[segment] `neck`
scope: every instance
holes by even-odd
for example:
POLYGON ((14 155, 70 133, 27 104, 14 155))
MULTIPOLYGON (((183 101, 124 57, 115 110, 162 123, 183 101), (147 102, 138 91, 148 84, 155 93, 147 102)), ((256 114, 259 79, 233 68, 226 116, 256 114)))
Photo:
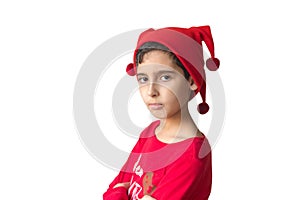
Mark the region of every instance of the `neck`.
POLYGON ((187 106, 184 108, 182 108, 180 112, 168 118, 162 119, 160 120, 160 124, 156 131, 157 136, 162 140, 166 142, 171 142, 177 139, 180 140, 196 136, 198 132, 198 129, 189 113, 187 106))
POLYGON ((163 125, 164 129, 168 129, 172 127, 179 127, 181 123, 184 123, 192 119, 189 113, 187 108, 182 108, 179 112, 174 115, 173 116, 162 119, 161 120, 161 125, 163 125))

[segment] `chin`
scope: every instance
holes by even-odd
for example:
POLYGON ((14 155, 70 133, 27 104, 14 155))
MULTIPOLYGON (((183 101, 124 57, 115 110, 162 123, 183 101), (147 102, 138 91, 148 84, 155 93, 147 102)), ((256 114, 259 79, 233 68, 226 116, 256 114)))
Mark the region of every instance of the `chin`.
POLYGON ((168 116, 166 112, 162 111, 157 111, 149 110, 153 117, 160 119, 166 119, 167 117, 168 116))
POLYGON ((151 112, 152 116, 158 119, 162 119, 160 120, 165 119, 168 117, 164 114, 159 114, 151 112))
POLYGON ((177 115, 175 114, 178 114, 178 112, 174 113, 158 112, 156 111, 150 111, 152 115, 156 118, 160 119, 160 120, 164 119, 168 119, 173 117, 177 115))

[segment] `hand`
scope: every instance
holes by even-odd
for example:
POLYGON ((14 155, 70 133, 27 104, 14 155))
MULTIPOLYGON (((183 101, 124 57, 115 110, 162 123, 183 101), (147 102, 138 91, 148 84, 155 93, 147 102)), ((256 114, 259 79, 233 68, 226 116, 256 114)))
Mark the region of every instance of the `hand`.
POLYGON ((152 196, 146 195, 140 200, 155 200, 157 199, 150 197, 152 196))
POLYGON ((113 188, 121 187, 125 187, 127 190, 129 188, 130 184, 129 182, 123 182, 125 183, 120 183, 116 184, 113 188))

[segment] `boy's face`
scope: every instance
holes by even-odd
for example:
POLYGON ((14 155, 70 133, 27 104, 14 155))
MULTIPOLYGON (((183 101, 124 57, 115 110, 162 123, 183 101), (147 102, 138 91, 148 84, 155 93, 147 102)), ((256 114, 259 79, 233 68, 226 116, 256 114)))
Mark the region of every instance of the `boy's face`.
POLYGON ((157 50, 145 53, 142 63, 138 65, 137 70, 137 78, 139 86, 140 93, 147 107, 152 114, 156 117, 160 119, 169 118, 179 113, 183 107, 187 106, 187 103, 190 99, 192 90, 198 89, 191 79, 187 80, 184 76, 183 70, 174 63, 170 57, 165 53, 157 50))

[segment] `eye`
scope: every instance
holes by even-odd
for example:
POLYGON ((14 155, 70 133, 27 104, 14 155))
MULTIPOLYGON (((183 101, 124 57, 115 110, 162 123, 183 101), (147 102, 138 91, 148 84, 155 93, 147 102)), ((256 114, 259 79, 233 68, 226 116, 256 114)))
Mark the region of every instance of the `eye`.
POLYGON ((160 79, 163 81, 168 81, 172 78, 171 77, 170 75, 163 75, 163 77, 162 75, 160 79))
POLYGON ((142 84, 147 82, 148 80, 148 78, 146 77, 139 77, 138 80, 139 83, 142 84))

